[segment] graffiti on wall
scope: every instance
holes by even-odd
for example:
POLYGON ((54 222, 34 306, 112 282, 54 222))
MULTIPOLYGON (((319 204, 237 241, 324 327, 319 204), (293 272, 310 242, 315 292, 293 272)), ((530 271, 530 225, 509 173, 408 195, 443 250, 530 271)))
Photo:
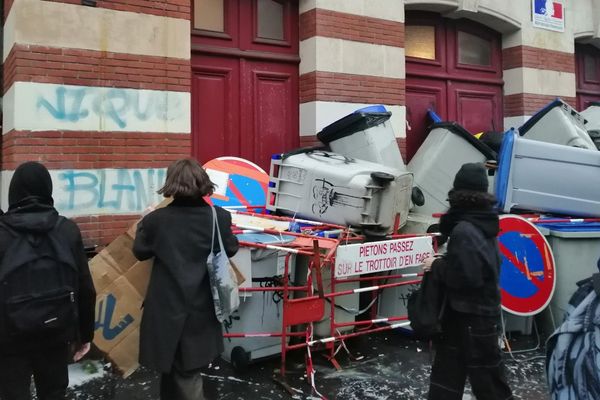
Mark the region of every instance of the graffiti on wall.
POLYGON ((52 170, 51 174, 55 188, 54 193, 55 203, 60 212, 66 215, 119 214, 133 214, 140 213, 150 206, 162 201, 162 196, 155 193, 165 182, 166 169, 98 169, 96 170, 52 170))
POLYGON ((15 110, 21 110, 15 114, 14 128, 22 130, 69 130, 92 131, 128 131, 190 133, 190 94, 185 92, 146 90, 47 84, 19 82, 15 89, 15 110))
POLYGON ((52 98, 48 99, 42 94, 37 98, 37 108, 45 109, 53 118, 64 121, 77 122, 88 117, 92 112, 101 118, 105 118, 124 130, 132 120, 146 121, 153 118, 163 121, 173 121, 182 114, 180 97, 174 95, 170 100, 167 92, 149 91, 141 91, 113 88, 106 89, 83 87, 74 87, 58 86, 52 98))

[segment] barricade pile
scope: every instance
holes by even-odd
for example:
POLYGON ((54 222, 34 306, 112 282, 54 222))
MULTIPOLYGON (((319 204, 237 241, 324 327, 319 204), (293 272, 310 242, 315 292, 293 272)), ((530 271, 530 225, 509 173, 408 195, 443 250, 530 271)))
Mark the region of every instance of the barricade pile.
POLYGON ((380 292, 384 289, 420 283, 421 272, 397 273, 403 268, 410 268, 422 264, 422 260, 433 252, 433 235, 391 235, 377 242, 366 242, 366 238, 347 227, 299 219, 236 211, 233 215, 234 232, 238 235, 241 247, 250 251, 250 269, 238 257, 235 261, 247 275, 249 285, 240 287, 241 296, 246 296, 239 311, 239 316, 226 325, 226 357, 237 367, 243 367, 254 359, 281 353, 281 377, 286 375, 286 359, 289 351, 303 349, 307 351, 306 371, 314 391, 314 371, 311 354, 316 350, 325 350, 327 357, 336 368, 340 368, 335 355, 345 346, 344 339, 403 327, 409 324, 406 314, 377 318, 377 302, 380 292), (360 293, 371 293, 371 303, 363 310, 358 310, 358 297, 360 293), (357 321, 354 316, 366 312, 369 319, 357 321), (279 324, 278 329, 267 331, 254 329, 274 328, 279 324), (266 257, 272 257, 270 265, 265 264, 266 257), (356 308, 348 308, 343 305, 353 304, 356 308), (262 308, 263 313, 251 312, 262 308), (256 301, 260 306, 250 304, 256 301), (342 300, 352 297, 352 301, 342 300))

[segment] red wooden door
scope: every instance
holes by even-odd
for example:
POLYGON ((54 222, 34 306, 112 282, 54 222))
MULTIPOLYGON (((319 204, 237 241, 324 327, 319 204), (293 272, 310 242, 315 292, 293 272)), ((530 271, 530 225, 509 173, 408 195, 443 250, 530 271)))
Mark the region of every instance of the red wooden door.
POLYGON ((239 60, 221 57, 202 56, 195 60, 192 72, 192 104, 193 114, 192 123, 193 145, 193 155, 203 163, 217 157, 224 155, 239 155, 241 150, 240 135, 240 73, 239 60))
POLYGON ((585 110, 591 103, 600 101, 600 49, 590 45, 581 45, 577 44, 575 48, 576 58, 577 94, 577 106, 580 111, 585 110))
POLYGON ((242 91, 241 101, 243 109, 241 115, 242 124, 240 130, 242 148, 240 154, 245 158, 252 160, 268 171, 271 155, 277 153, 297 147, 299 142, 298 129, 298 70, 296 65, 272 62, 243 61, 242 80, 246 86, 242 91))
POLYGON ((406 147, 406 152, 411 157, 415 154, 421 144, 425 139, 428 125, 430 124, 427 114, 427 110, 434 110, 440 117, 445 118, 447 115, 447 95, 445 82, 436 79, 416 78, 409 79, 406 86, 407 114, 406 118, 408 122, 407 128, 406 147))
POLYGON ((298 3, 292 0, 195 0, 192 45, 192 131, 193 155, 203 162, 219 156, 238 156, 253 161, 268 171, 271 155, 285 151, 298 146, 298 100, 298 3))
POLYGON ((477 83, 447 81, 448 93, 448 120, 455 121, 472 133, 477 133, 490 130, 499 131, 503 129, 502 122, 503 118, 502 109, 502 89, 500 86, 477 83))
POLYGON ((407 134, 406 158, 408 162, 425 139, 429 122, 426 116, 427 110, 432 107, 442 119, 457 122, 473 133, 490 130, 503 130, 502 76, 500 35, 483 26, 467 20, 446 20, 433 13, 407 12, 406 37, 407 82, 406 96, 408 129, 407 134))

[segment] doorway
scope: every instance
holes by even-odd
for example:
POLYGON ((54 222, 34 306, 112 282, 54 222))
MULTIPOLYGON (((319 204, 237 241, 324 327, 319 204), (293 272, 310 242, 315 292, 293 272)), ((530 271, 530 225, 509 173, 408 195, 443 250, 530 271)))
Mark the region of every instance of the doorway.
POLYGON ((577 86, 576 90, 577 98, 577 107, 579 111, 585 110, 592 102, 600 102, 600 49, 592 45, 576 44, 575 48, 576 66, 576 76, 577 86))
POLYGON ((405 40, 407 81, 406 86, 407 110, 407 119, 406 160, 410 160, 425 139, 429 122, 426 111, 433 110, 444 120, 457 122, 473 134, 484 131, 503 129, 503 93, 501 41, 500 34, 484 26, 469 20, 447 20, 436 14, 421 12, 407 12, 405 40))
POLYGON ((298 25, 298 2, 291 0, 193 0, 192 41, 192 153, 202 163, 220 156, 237 156, 253 161, 268 172, 271 155, 297 147, 299 142, 298 125, 299 102, 298 93, 299 56, 298 25))

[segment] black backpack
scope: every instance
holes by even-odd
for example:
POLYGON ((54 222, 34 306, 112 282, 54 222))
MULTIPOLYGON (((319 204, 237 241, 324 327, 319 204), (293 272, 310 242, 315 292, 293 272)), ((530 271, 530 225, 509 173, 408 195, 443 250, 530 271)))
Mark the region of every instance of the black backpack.
POLYGON ((57 234, 59 226, 66 220, 60 216, 52 230, 43 234, 18 232, 0 221, 0 226, 11 234, 12 239, 0 264, 0 338, 3 342, 26 341, 33 341, 45 343, 58 342, 65 342, 73 339, 78 320, 77 294, 78 288, 78 272, 71 249, 57 234))
POLYGON ((415 337, 422 339, 428 340, 433 338, 441 332, 441 321, 446 305, 446 298, 445 291, 442 284, 435 277, 431 272, 426 272, 423 277, 422 282, 418 290, 410 294, 407 304, 407 310, 411 328, 415 337))

